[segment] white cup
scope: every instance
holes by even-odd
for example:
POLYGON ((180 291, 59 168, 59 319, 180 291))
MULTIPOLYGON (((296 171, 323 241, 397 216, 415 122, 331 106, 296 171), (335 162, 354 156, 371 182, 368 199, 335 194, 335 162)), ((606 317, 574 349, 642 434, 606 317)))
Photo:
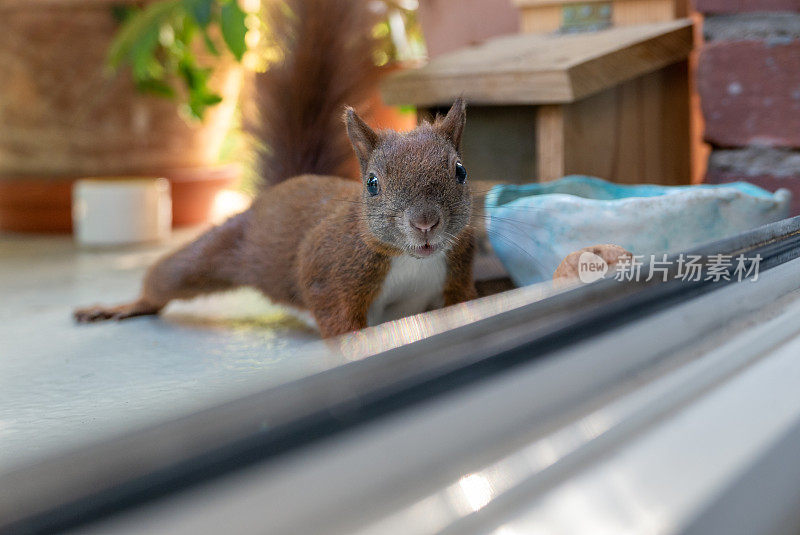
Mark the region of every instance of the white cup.
POLYGON ((73 186, 72 216, 74 236, 79 244, 92 246, 130 244, 157 241, 169 237, 171 229, 172 210, 169 182, 163 178, 89 178, 77 180, 73 186))

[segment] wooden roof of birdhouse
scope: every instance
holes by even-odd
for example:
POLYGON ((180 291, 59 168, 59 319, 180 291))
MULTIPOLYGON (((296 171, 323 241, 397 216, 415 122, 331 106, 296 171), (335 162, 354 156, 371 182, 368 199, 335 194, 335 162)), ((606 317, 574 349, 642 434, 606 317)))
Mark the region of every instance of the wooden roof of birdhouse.
POLYGON ((692 48, 692 23, 688 18, 665 22, 615 27, 597 32, 565 34, 522 34, 499 37, 435 58, 422 68, 403 71, 387 78, 382 85, 382 94, 387 104, 427 106, 446 105, 461 94, 472 104, 489 104, 494 105, 568 103, 687 58, 692 48))

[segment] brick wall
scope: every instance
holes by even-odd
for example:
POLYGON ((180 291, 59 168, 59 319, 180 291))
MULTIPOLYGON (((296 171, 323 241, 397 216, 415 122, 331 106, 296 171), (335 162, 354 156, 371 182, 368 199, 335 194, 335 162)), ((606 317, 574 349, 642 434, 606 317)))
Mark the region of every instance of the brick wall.
POLYGON ((695 0, 695 8, 704 15, 703 33, 704 39, 697 70, 697 82, 705 123, 705 139, 712 147, 705 180, 712 183, 746 180, 771 190, 786 186, 793 194, 793 214, 800 214, 800 0, 695 0))

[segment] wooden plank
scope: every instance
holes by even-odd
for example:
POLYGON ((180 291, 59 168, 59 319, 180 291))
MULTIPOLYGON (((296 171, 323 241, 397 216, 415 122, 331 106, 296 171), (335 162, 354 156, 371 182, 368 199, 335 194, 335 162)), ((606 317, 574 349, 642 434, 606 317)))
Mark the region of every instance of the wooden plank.
POLYGON ((615 0, 613 4, 612 13, 612 20, 614 25, 628 25, 654 22, 667 21, 671 20, 675 18, 675 9, 674 0, 615 0))
POLYGON ((608 89, 575 103, 562 105, 524 106, 470 106, 464 140, 464 159, 472 177, 516 183, 554 180, 568 174, 584 174, 601 177, 619 183, 638 183, 647 182, 670 185, 689 184, 691 175, 690 156, 687 63, 682 62, 608 89))
POLYGON ((582 174, 599 177, 614 181, 619 174, 620 150, 626 148, 619 140, 622 123, 626 116, 620 113, 621 99, 620 87, 608 89, 579 102, 564 106, 564 111, 566 126, 564 146, 565 158, 563 174, 582 174))
POLYGON ((660 132, 660 140, 658 158, 653 157, 650 161, 658 162, 658 172, 665 184, 690 184, 692 176, 691 139, 691 120, 689 74, 690 69, 688 61, 683 61, 662 70, 645 79, 643 83, 659 88, 661 97, 652 105, 658 107, 658 113, 652 116, 660 118, 658 125, 648 125, 648 128, 658 128, 660 132))
MULTIPOLYGON (((464 132, 462 143, 463 161, 472 180, 486 180, 500 182, 525 183, 537 180, 538 172, 536 165, 536 125, 537 110, 536 106, 470 106, 467 115, 467 127, 464 132)), ((430 120, 435 113, 444 114, 448 111, 447 107, 421 110, 418 115, 421 120, 430 120)))
POLYGON ((471 177, 493 181, 529 182, 536 180, 535 126, 536 120, 536 108, 532 106, 493 106, 489 107, 469 106, 467 122, 469 126, 465 130, 462 143, 464 163, 471 177))
MULTIPOLYGON (((676 19, 676 8, 674 0, 613 0, 611 8, 611 23, 615 26, 631 25, 667 21, 676 19)), ((566 2, 555 0, 529 0, 516 3, 521 6, 521 30, 526 33, 540 33, 553 32, 563 28, 563 11, 566 6, 577 6, 576 2, 566 2)), ((579 4, 594 2, 598 2, 603 0, 581 0, 579 4)))
MULTIPOLYGON (((470 105, 467 114, 467 127, 464 132, 462 142, 463 162, 467 169, 471 180, 522 183, 537 181, 538 171, 536 164, 536 130, 537 106, 480 106, 470 105)), ((431 121, 436 114, 444 115, 448 110, 448 106, 433 108, 418 108, 418 119, 431 121)))
POLYGON ((636 183, 649 182, 668 185, 689 184, 691 177, 689 130, 688 66, 685 61, 627 82, 575 103, 564 106, 564 174, 587 174, 597 176, 620 183, 636 183))
MULTIPOLYGON (((561 6, 587 3, 608 2, 612 2, 616 10, 617 5, 633 0, 514 0, 514 4, 521 8, 548 6, 561 6)), ((657 5, 666 2, 670 4, 674 4, 675 0, 634 0, 642 4, 646 4, 657 5)), ((655 8, 659 10, 662 8, 655 8)))
POLYGON ((521 30, 525 33, 544 33, 558 30, 562 24, 562 7, 557 5, 539 6, 522 10, 520 16, 521 30))
POLYGON ((555 5, 562 6, 566 4, 601 2, 608 2, 613 0, 573 0, 569 1, 561 0, 513 0, 515 5, 521 8, 555 5))
POLYGON ((383 99, 390 104, 411 104, 419 106, 443 105, 462 95, 474 104, 539 104, 571 102, 633 78, 687 58, 692 46, 692 23, 687 18, 675 21, 620 27, 584 34, 524 34, 497 38, 438 57, 420 69, 404 71, 386 79, 382 85, 383 99))
POLYGON ((565 119, 565 107, 561 105, 546 105, 538 107, 536 126, 536 152, 538 181, 547 181, 557 179, 565 175, 565 155, 567 148, 565 134, 566 130, 565 119))
MULTIPOLYGON (((686 19, 688 25, 683 27, 683 31, 675 31, 664 34, 657 39, 653 39, 617 49, 614 53, 602 53, 593 58, 587 58, 570 69, 573 96, 576 100, 642 75, 652 72, 671 64, 686 60, 693 46, 691 23, 686 19)), ((617 29, 638 28, 641 26, 626 26, 617 29)), ((673 22, 655 23, 655 25, 675 23, 673 22)))

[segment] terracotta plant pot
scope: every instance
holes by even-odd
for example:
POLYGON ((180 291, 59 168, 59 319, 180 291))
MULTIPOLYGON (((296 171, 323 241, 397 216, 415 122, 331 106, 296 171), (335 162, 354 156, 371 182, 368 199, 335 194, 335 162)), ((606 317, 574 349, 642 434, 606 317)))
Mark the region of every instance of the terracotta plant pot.
POLYGON ((217 64, 211 86, 225 98, 221 104, 210 109, 203 123, 189 124, 179 114, 175 102, 138 93, 126 71, 110 76, 105 63, 107 50, 119 26, 112 14, 112 4, 125 4, 126 0, 0 0, 0 36, 0 165, 0 229, 48 231, 69 231, 68 193, 74 178, 92 176, 165 176, 173 181, 174 224, 202 222, 202 201, 211 189, 227 186, 237 177, 234 168, 217 166, 220 147, 231 124, 242 81, 242 70, 233 62, 217 64))
MULTIPOLYGON (((57 179, 28 177, 24 179, 0 179, 0 229, 17 232, 58 232, 68 233, 72 231, 72 185, 78 177, 57 179)), ((193 169, 175 169, 166 174, 159 174, 169 180, 172 199, 173 226, 183 226, 200 224, 209 221, 213 213, 214 204, 217 194, 234 183, 241 173, 237 165, 219 165, 193 169)))

